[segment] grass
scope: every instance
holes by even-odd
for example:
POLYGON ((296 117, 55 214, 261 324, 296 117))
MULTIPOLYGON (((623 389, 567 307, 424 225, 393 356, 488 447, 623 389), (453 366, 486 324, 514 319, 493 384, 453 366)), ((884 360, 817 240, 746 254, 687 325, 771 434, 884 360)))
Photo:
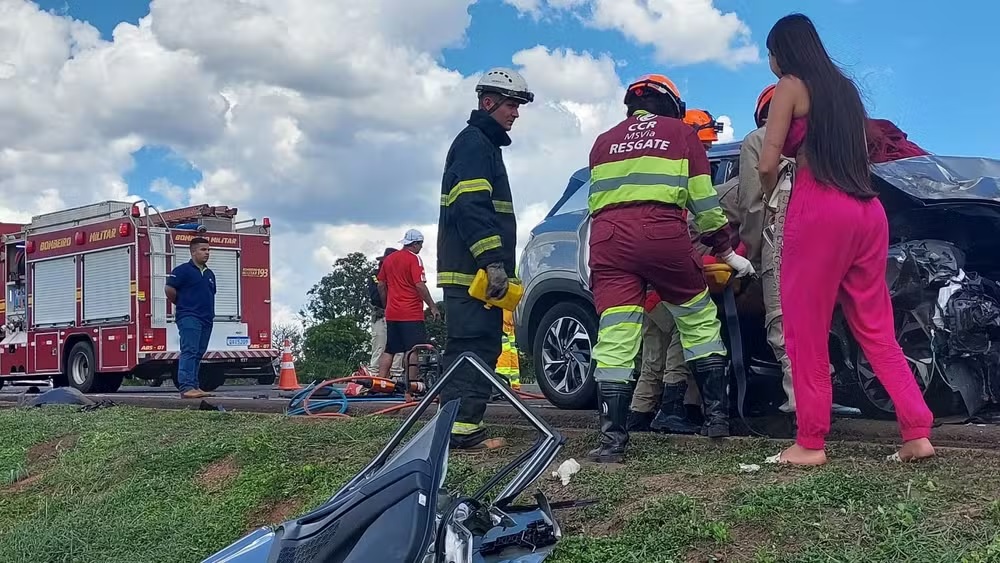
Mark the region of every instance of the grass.
MULTIPOLYGON (((120 406, 81 414, 70 407, 0 411, 0 562, 123 562, 200 561, 257 526, 280 522, 318 505, 371 459, 399 423, 393 419, 309 420, 260 415, 189 411, 154 411, 120 406)), ((775 561, 812 562, 847 561, 1000 562, 1000 455, 975 451, 948 451, 932 462, 912 466, 890 465, 880 461, 890 450, 880 446, 833 445, 830 465, 815 470, 764 466, 757 472, 741 473, 739 463, 758 463, 778 447, 765 441, 732 440, 721 442, 636 435, 625 466, 604 467, 586 464, 567 487, 543 477, 536 483, 552 500, 593 499, 597 504, 557 513, 565 534, 550 562, 618 562, 775 561)), ((451 457, 448 487, 468 491, 485 481, 514 451, 451 457)), ((589 435, 572 436, 560 457, 581 459, 595 439, 589 435)), ((501 430, 519 448, 529 443, 529 432, 507 428, 501 430)))

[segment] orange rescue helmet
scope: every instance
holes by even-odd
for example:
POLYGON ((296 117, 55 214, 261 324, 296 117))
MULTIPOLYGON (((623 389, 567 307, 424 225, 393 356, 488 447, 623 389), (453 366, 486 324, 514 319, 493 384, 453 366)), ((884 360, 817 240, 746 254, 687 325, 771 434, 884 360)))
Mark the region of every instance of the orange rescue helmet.
POLYGON ((624 102, 627 106, 636 99, 634 98, 655 95, 659 95, 666 96, 671 102, 677 110, 677 115, 682 117, 685 113, 686 107, 676 86, 669 78, 661 74, 646 74, 629 84, 624 98, 624 102))
POLYGON ((769 109, 769 105, 773 97, 776 84, 772 84, 764 88, 764 89, 758 97, 755 109, 754 116, 757 127, 762 127, 766 118, 766 115, 769 109))
POLYGON ((723 124, 716 121, 708 111, 699 109, 691 109, 686 111, 683 121, 693 127, 697 133, 700 140, 706 143, 714 143, 718 141, 718 133, 722 132, 723 128, 723 124))

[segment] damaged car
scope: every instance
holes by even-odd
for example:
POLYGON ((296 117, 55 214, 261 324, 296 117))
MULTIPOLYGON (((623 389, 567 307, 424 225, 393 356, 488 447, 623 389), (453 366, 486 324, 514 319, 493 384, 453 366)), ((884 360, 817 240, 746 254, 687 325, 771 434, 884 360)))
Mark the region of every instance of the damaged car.
MULTIPOLYGON (((891 242, 887 276, 894 308, 898 340, 924 396, 937 416, 973 415, 1000 401, 1000 235, 1000 159, 925 155, 872 165, 872 176, 889 220, 891 242)), ((532 360, 541 390, 555 406, 566 409, 592 409, 597 402, 597 387, 592 374, 591 349, 596 342, 598 319, 589 287, 587 194, 589 190, 589 172, 585 167, 572 175, 561 198, 531 234, 518 264, 526 292, 515 314, 516 337, 532 360)), ((714 292, 732 359, 734 408, 753 414, 773 414, 784 399, 780 386, 781 370, 766 340, 763 306, 733 284, 714 292)), ((836 402, 857 408, 870 417, 892 417, 895 409, 838 311, 831 328, 830 346, 836 402)), ((739 143, 718 144, 709 150, 714 183, 719 186, 739 174, 739 143)))
MULTIPOLYGON (((253 531, 207 559, 205 563, 366 563, 378 561, 421 563, 541 563, 552 553, 562 533, 553 510, 573 506, 577 503, 550 503, 540 490, 532 495, 534 503, 526 505, 514 504, 552 463, 566 439, 525 405, 476 355, 466 352, 440 377, 427 378, 432 387, 403 423, 381 452, 360 472, 327 501, 311 512, 273 527, 263 527, 253 531), (460 399, 446 403, 404 444, 404 440, 431 406, 450 377, 465 362, 471 363, 538 432, 538 440, 475 491, 465 495, 445 488, 451 429, 457 417, 460 399)), ((430 363, 440 367, 440 358, 436 351, 430 363)))

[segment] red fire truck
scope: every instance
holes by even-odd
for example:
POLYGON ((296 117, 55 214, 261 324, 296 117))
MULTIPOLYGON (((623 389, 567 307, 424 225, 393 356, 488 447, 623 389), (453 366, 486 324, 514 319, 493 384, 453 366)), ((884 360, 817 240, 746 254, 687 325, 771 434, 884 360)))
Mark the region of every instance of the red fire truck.
POLYGON ((235 207, 200 205, 161 212, 144 202, 104 202, 33 217, 29 224, 0 224, 3 248, 0 254, 0 268, 6 275, 6 291, 0 302, 0 381, 50 379, 55 386, 70 385, 84 392, 117 392, 126 375, 157 382, 176 377, 180 338, 163 288, 170 269, 190 259, 189 241, 197 235, 208 239, 212 248, 209 263, 217 278, 216 316, 210 344, 200 371, 202 389, 215 389, 228 377, 254 377, 265 383, 274 379, 273 364, 277 354, 271 343, 269 219, 237 221, 235 207))

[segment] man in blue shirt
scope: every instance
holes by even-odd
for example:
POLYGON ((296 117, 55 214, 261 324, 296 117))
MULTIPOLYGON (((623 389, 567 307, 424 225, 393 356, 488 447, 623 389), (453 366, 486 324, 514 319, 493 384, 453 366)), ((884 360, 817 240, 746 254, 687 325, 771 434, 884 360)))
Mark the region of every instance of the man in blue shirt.
POLYGON ((201 237, 195 237, 190 242, 191 261, 176 266, 166 280, 165 291, 166 297, 175 307, 175 320, 179 331, 180 341, 180 356, 178 368, 178 384, 182 398, 196 399, 212 395, 201 390, 198 375, 201 360, 207 350, 213 327, 215 312, 216 279, 214 273, 207 266, 210 253, 209 241, 201 237))

